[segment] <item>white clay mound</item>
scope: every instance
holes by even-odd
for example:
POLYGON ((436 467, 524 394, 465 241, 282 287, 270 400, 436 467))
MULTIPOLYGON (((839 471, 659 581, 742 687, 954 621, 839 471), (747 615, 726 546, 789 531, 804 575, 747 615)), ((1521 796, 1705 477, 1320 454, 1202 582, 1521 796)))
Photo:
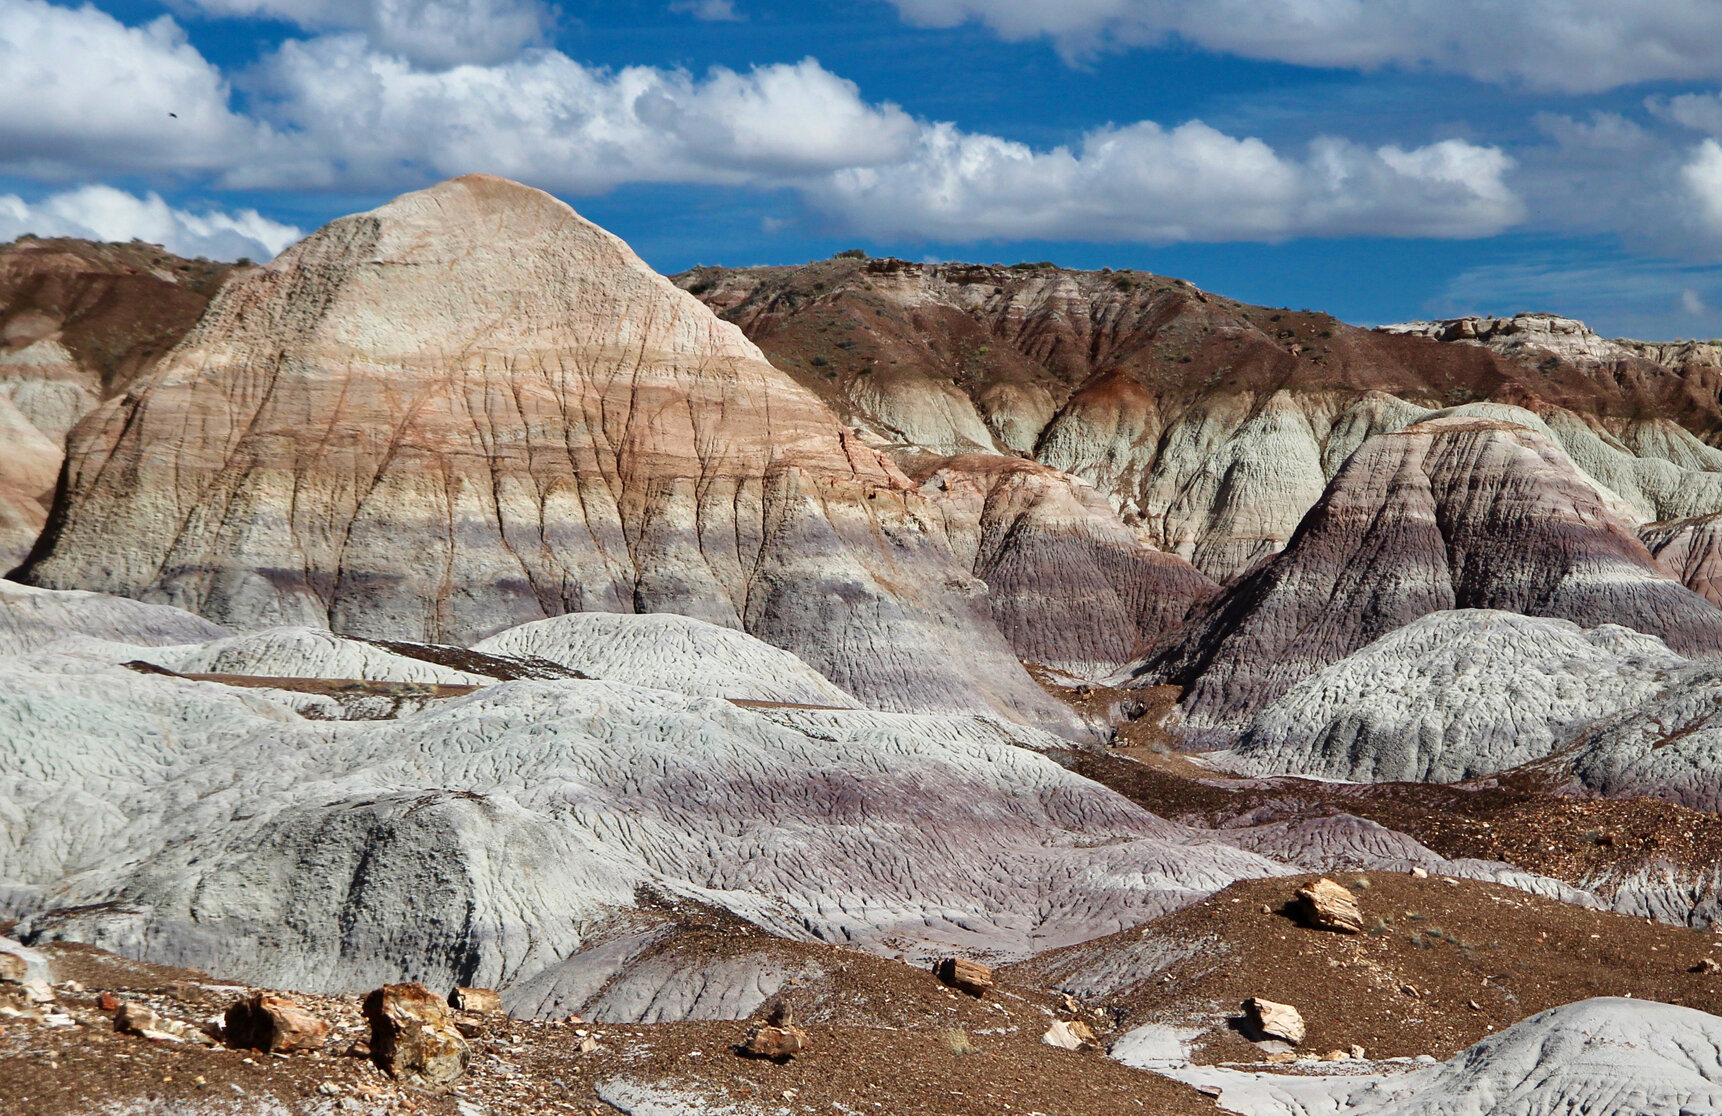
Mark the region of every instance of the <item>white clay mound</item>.
POLYGON ((149 646, 215 639, 227 635, 223 628, 181 609, 86 591, 40 589, 0 579, 0 655, 21 655, 69 638, 81 636, 121 643, 149 646))
POLYGON ((1289 868, 1155 817, 1037 753, 1058 739, 984 718, 744 707, 602 681, 506 682, 393 721, 308 722, 253 692, 78 660, 76 671, 45 659, 0 663, 0 890, 37 897, 23 929, 280 987, 351 991, 402 978, 504 987, 551 970, 605 939, 605 924, 646 886, 719 906, 774 932, 920 956, 955 949, 1014 957, 1132 926, 1244 877, 1284 874, 1289 868))
POLYGON ((575 613, 518 626, 474 644, 474 650, 494 655, 540 658, 600 679, 692 695, 819 706, 854 707, 857 702, 793 654, 737 630, 680 615, 657 614, 575 613))
POLYGON ((1219 1108, 1249 1116, 1691 1116, 1722 1112, 1722 1019, 1697 1010, 1637 999, 1595 998, 1542 1012, 1478 1043, 1443 1064, 1405 1074, 1352 1077, 1304 1077, 1195 1066, 1166 1072, 1197 1086, 1220 1087, 1219 1108))
POLYGON ((1485 775, 1543 758, 1579 729, 1657 692, 1661 678, 1688 663, 1658 639, 1612 624, 1586 630, 1569 621, 1491 610, 1448 610, 1428 614, 1297 683, 1254 717, 1228 764, 1256 774, 1294 774, 1366 782, 1401 781, 1449 782, 1485 775))

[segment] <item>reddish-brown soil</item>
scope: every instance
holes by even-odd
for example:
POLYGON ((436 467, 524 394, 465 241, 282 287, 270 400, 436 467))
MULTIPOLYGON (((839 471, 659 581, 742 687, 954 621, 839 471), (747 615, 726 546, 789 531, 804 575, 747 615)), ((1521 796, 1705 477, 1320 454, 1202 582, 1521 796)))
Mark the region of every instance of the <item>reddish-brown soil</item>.
POLYGON ((1334 784, 1294 778, 1234 779, 1204 769, 1184 758, 1137 746, 1110 752, 1066 752, 1062 761, 1077 772, 1113 788, 1154 813, 1195 825, 1218 826, 1247 815, 1256 823, 1348 813, 1410 835, 1443 856, 1491 859, 1574 884, 1599 875, 1618 877, 1662 865, 1698 871, 1722 862, 1722 816, 1647 798, 1576 798, 1559 793, 1551 782, 1530 771, 1516 771, 1463 784, 1334 784))
MULTIPOLYGON (((26 237, 0 248, 0 323, 36 322, 36 329, 54 331, 70 353, 99 379, 103 395, 114 395, 155 362, 191 328, 235 265, 204 260, 186 260, 146 243, 106 244, 79 240, 26 237)), ((8 329, 8 343, 21 344, 33 340, 29 329, 8 329)))
POLYGON ((1356 893, 1367 930, 1362 935, 1310 929, 1289 912, 1297 888, 1318 876, 1246 881, 1137 930, 1043 955, 1005 970, 1009 979, 1060 983, 1078 963, 1147 941, 1189 945, 1190 956, 1157 970, 1145 965, 1138 983, 1098 1002, 1120 1031, 1150 1021, 1212 1028, 1198 1046, 1197 1061, 1259 1060, 1262 1052, 1224 1022, 1240 1015, 1241 1002, 1252 995, 1297 1006, 1309 1029, 1301 1049, 1319 1054, 1360 1044, 1371 1058, 1430 1055, 1443 1060, 1487 1035, 1544 1009, 1595 996, 1634 996, 1722 1013, 1722 974, 1701 970, 1705 958, 1722 961, 1722 937, 1570 905, 1488 883, 1376 873, 1332 875, 1356 893))
POLYGON ((87 991, 61 994, 58 1006, 80 1022, 64 1029, 11 1018, 0 1020, 0 1079, 7 1083, 8 1111, 53 1116, 142 1100, 190 1111, 273 1098, 291 1112, 326 1110, 333 1095, 360 1111, 418 1112, 454 1116, 458 1100, 478 1102, 492 1112, 614 1113, 594 1089, 602 1081, 620 1078, 678 1090, 750 1113, 858 1111, 986 1116, 1009 1111, 1095 1116, 1132 1111, 1177 1114, 1213 1112, 1212 1103, 1185 1086, 1119 1065, 1092 1048, 1073 1053, 1041 1044, 1051 998, 1030 989, 1001 988, 981 1001, 945 989, 928 973, 846 951, 822 949, 827 962, 855 961, 850 992, 880 1003, 896 1001, 901 1026, 806 1022, 812 1049, 782 1064, 743 1057, 736 1050, 748 1031, 743 1021, 620 1026, 489 1017, 486 1032, 472 1040, 472 1066, 454 1094, 436 1096, 399 1087, 367 1059, 343 1054, 365 1032, 356 997, 294 996, 295 1001, 335 1024, 324 1051, 288 1056, 161 1042, 116 1033, 98 998, 102 991, 147 1004, 167 1018, 194 1023, 217 1013, 248 990, 212 982, 203 974, 125 962, 84 946, 53 949, 62 976, 82 983, 87 991), (586 1035, 598 1038, 599 1049, 582 1054, 578 1046, 586 1035))

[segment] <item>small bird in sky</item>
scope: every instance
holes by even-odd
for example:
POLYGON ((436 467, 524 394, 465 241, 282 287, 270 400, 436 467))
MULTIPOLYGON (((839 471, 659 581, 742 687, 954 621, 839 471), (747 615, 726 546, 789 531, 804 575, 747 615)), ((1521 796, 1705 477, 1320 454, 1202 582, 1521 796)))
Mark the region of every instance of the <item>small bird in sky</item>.
POLYGON ((177 119, 177 113, 171 112, 171 111, 167 114, 172 118, 177 119))

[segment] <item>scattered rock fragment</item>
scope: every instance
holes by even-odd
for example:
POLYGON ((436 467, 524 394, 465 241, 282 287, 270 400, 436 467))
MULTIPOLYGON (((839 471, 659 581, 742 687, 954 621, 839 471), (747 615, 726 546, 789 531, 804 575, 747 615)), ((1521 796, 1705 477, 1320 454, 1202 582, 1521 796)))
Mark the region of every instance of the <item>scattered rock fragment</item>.
POLYGON ((491 989, 456 987, 450 996, 450 1005, 458 1010, 482 1014, 497 1014, 503 1012, 499 993, 491 989))
POLYGON ((396 1080, 425 1089, 442 1089, 464 1075, 470 1056, 468 1046, 454 1025, 448 1005, 419 983, 389 984, 369 992, 362 1003, 362 1013, 371 1026, 370 1051, 377 1065, 396 1080))
POLYGON ((1419 867, 1413 867, 1410 871, 1410 876, 1415 879, 1425 879, 1429 878, 1429 874, 1426 869, 1419 867))
POLYGON ((949 986, 977 997, 982 996, 993 987, 993 970, 989 967, 963 958, 949 957, 938 962, 934 972, 939 980, 949 986))
POLYGON ((1096 1043, 1095 1033, 1087 1024, 1079 1020, 1056 1020, 1042 1036, 1043 1043, 1056 1048, 1074 1051, 1096 1043))
POLYGON ((224 1033, 230 1045, 272 1053, 319 1049, 327 1037, 330 1027, 327 1021, 301 1008, 288 999, 265 992, 259 992, 230 1006, 224 1016, 224 1033))
POLYGON ((1247 1022, 1256 1033, 1268 1038, 1279 1039, 1296 1045, 1302 1042, 1306 1034, 1304 1020, 1295 1006, 1255 997, 1242 1002, 1247 1022))
POLYGON ((140 1004, 127 1002, 121 1005, 115 1016, 114 1025, 116 1031, 156 1041, 180 1041, 180 1036, 174 1032, 172 1025, 151 1009, 140 1004))
POLYGON ((1722 965, 1712 958, 1703 958, 1689 968, 1688 972, 1712 974, 1722 971, 1722 965))
POLYGON ((1363 928, 1363 919, 1354 894, 1347 888, 1327 878, 1322 878, 1297 891, 1298 912, 1305 923, 1314 928, 1347 933, 1360 933, 1363 928))
POLYGON ((50 963, 45 955, 10 938, 0 936, 0 983, 25 984, 36 981, 51 982, 53 978, 50 963))
POLYGON ((810 1044, 805 1032, 793 1026, 776 1026, 761 1023, 750 1030, 740 1052, 748 1056, 779 1061, 784 1061, 808 1049, 810 1044))
POLYGON ((44 980, 37 979, 24 982, 22 986, 25 998, 28 1002, 36 1004, 44 1004, 53 1002, 56 997, 53 987, 44 980))

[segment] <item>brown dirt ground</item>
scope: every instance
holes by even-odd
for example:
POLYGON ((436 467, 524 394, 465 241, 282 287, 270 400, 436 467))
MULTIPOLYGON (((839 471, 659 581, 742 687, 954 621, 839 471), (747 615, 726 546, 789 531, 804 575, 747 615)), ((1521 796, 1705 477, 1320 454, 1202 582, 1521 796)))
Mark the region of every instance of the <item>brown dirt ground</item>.
POLYGON ((1221 775, 1154 746, 1134 745, 1107 752, 1067 752, 1059 757, 1069 768, 1116 790, 1154 813, 1194 825, 1221 826, 1247 815, 1257 822, 1348 813, 1410 835, 1443 856, 1492 859, 1574 884, 1596 874, 1623 875, 1662 864, 1700 871, 1722 861, 1722 816, 1648 798, 1579 798, 1557 792, 1553 783, 1533 772, 1515 771, 1462 784, 1334 784, 1296 778, 1242 779, 1221 775))
POLYGON ((1008 980, 1057 984, 1074 963, 1145 940, 1200 944, 1197 955, 1145 974, 1138 984, 1095 1003, 1120 1031, 1146 1022, 1197 1023, 1212 1027, 1195 1055, 1199 1061, 1260 1060, 1260 1049, 1223 1023, 1255 995, 1299 1007, 1309 1029, 1302 1049, 1319 1054, 1360 1044, 1371 1058, 1433 1056, 1443 1060, 1496 1031, 1548 1008, 1596 996, 1636 996, 1722 1014, 1722 974, 1694 970, 1706 958, 1722 961, 1722 937, 1620 915, 1575 907, 1494 884, 1397 875, 1348 873, 1331 875, 1357 895, 1367 931, 1356 935, 1307 928, 1287 908, 1297 888, 1319 876, 1242 881, 1195 905, 1134 930, 1043 955, 1003 971, 1008 980))
POLYGON ((914 1023, 900 1027, 806 1023, 812 1049, 783 1064, 744 1058, 735 1051, 747 1032, 743 1021, 619 1026, 488 1017, 488 1032, 472 1040, 472 1066, 455 1094, 440 1096, 399 1088, 366 1058, 342 1054, 365 1032, 356 997, 294 995, 295 1001, 333 1021, 333 1033, 323 1052, 286 1056, 154 1041, 117 1033, 98 1002, 101 991, 150 1005, 166 1017, 193 1023, 216 1014, 248 989, 212 982, 205 974, 128 962, 86 946, 51 946, 61 979, 78 980, 86 991, 61 993, 58 1006, 80 1022, 60 1029, 11 1017, 0 1021, 0 1080, 6 1082, 9 1112, 62 1116, 116 1103, 146 1102, 177 1111, 218 1108, 245 1097, 253 1106, 268 1096, 294 1112, 353 1110, 455 1115, 457 1099, 481 1103, 492 1112, 614 1113, 594 1092, 599 1081, 620 1078, 674 1088, 744 1112, 868 1112, 978 1116, 1009 1112, 1086 1116, 1137 1111, 1182 1115, 1215 1111, 1211 1102, 1183 1085, 1114 1063, 1097 1050, 1066 1052, 1040 1043, 1048 997, 1031 989, 1001 988, 981 1002, 945 989, 928 973, 847 951, 825 950, 855 960, 856 980, 874 1000, 900 999, 914 1023), (599 1049, 582 1055, 577 1047, 586 1033, 599 1038, 599 1049))

